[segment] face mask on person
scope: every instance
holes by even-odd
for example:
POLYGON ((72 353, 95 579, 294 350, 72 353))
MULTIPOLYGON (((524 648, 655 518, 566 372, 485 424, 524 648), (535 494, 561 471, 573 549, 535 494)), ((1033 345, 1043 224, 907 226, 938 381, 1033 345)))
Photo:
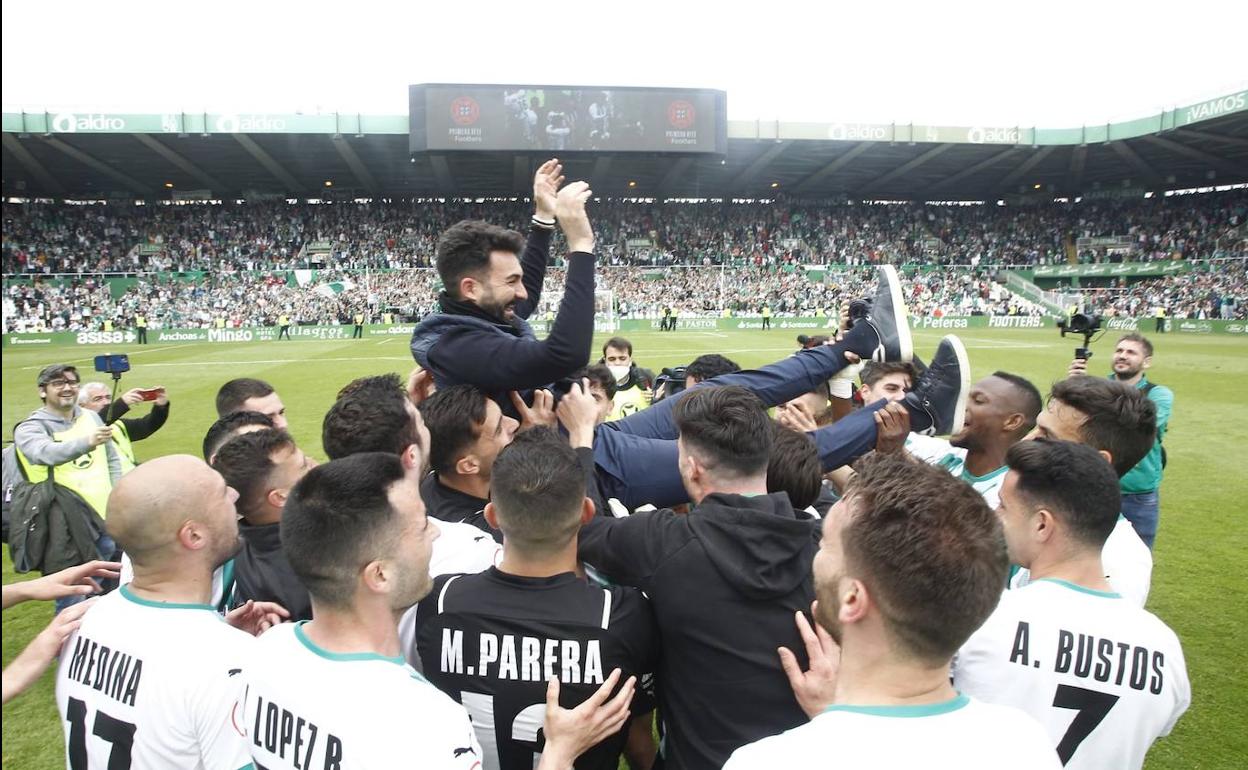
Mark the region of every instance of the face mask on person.
POLYGON ((626 365, 608 365, 609 370, 618 383, 621 383, 626 380, 629 374, 631 367, 626 365))

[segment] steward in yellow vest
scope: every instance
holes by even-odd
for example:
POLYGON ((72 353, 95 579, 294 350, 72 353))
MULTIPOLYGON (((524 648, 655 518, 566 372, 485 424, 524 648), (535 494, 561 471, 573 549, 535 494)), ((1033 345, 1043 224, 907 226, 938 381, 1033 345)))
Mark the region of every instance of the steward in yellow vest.
POLYGON ((121 428, 105 426, 97 413, 77 406, 79 376, 75 367, 66 365, 51 365, 40 372, 37 383, 44 407, 35 411, 14 430, 14 438, 17 457, 30 481, 35 483, 47 479, 49 466, 54 469, 56 483, 77 493, 103 518, 106 512, 107 499, 116 480, 134 465, 118 444, 129 447, 128 435, 120 434, 121 428))

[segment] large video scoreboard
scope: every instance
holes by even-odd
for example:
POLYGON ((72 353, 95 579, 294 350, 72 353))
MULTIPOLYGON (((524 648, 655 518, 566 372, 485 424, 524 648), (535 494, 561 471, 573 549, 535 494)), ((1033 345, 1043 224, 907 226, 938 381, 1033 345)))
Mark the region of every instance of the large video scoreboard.
POLYGON ((469 150, 502 151, 725 153, 727 138, 726 95, 723 91, 695 89, 423 84, 410 86, 410 148, 412 152, 469 150))

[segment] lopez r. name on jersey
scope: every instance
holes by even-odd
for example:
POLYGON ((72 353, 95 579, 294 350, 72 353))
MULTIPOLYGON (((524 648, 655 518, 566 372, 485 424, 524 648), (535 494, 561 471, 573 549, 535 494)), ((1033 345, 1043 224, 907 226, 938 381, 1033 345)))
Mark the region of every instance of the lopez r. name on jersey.
POLYGON ((73 770, 175 767, 209 770, 238 770, 251 762, 240 731, 235 727, 234 708, 241 686, 240 671, 258 640, 228 625, 210 605, 161 603, 141 599, 127 585, 103 597, 84 616, 80 627, 64 644, 56 680, 56 697, 66 736, 67 766, 73 770))
POLYGON ((283 624, 267 631, 259 640, 245 672, 239 717, 247 745, 257 768, 304 770, 367 770, 393 767, 473 769, 480 764, 481 752, 465 709, 434 688, 401 658, 390 658, 371 653, 339 654, 322 649, 306 636, 302 622, 283 624))
MULTIPOLYGON (((418 605, 416 639, 423 672, 435 686, 463 704, 470 714, 483 750, 484 770, 531 770, 545 740, 538 735, 544 719, 547 680, 559 676, 561 705, 570 709, 591 696, 616 667, 624 678, 651 673, 657 661, 657 634, 649 604, 636 589, 594 586, 570 572, 544 578, 520 577, 492 568, 479 574, 438 577, 429 596, 418 605)), ((626 736, 623 730, 584 753, 576 762, 577 770, 615 770, 626 736)), ((650 708, 635 696, 633 713, 650 708)))
POLYGON ((1114 593, 1098 592, 1060 580, 1040 579, 1023 588, 1005 592, 996 610, 960 650, 954 664, 954 684, 959 690, 987 702, 1016 706, 1043 723, 1065 766, 1077 770, 1136 770, 1142 766, 1146 752, 1156 738, 1167 735, 1190 704, 1191 692, 1182 649, 1176 634, 1156 617, 1114 593))

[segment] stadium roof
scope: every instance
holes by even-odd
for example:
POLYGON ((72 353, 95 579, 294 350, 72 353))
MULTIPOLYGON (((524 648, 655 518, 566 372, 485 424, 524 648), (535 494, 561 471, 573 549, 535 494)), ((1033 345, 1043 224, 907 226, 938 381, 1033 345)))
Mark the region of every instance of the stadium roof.
MULTIPOLYGON (((995 200, 1001 198, 1123 194, 1248 182, 1248 92, 1241 92, 1125 123, 1067 129, 729 121, 727 155, 575 154, 563 157, 569 178, 585 178, 600 197, 765 198, 777 197, 936 200, 995 200)), ((117 115, 78 113, 3 113, 3 196, 10 197, 165 199, 193 191, 208 191, 212 198, 476 197, 526 195, 530 189, 532 169, 550 153, 486 152, 409 153, 408 116, 179 114, 117 115)))

